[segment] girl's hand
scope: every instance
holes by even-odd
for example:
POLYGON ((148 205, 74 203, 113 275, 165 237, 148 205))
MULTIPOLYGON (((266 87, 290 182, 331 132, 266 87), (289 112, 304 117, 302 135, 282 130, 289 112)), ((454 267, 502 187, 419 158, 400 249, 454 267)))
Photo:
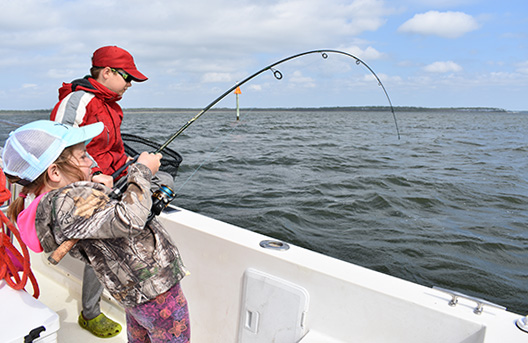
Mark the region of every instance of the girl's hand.
POLYGON ((146 152, 142 152, 144 153, 141 153, 137 161, 137 163, 139 163, 143 164, 148 167, 151 171, 153 175, 158 171, 161 164, 161 160, 162 156, 161 153, 155 153, 157 154, 146 152))
POLYGON ((100 183, 103 184, 108 187, 111 188, 113 187, 113 179, 111 175, 99 174, 95 175, 92 175, 91 180, 92 178, 92 182, 100 183))

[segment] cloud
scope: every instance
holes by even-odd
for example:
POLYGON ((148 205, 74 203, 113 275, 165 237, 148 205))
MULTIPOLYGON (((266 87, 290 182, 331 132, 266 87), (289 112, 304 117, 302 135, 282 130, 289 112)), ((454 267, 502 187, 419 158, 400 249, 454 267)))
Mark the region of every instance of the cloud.
POLYGON ((518 72, 522 74, 528 74, 528 59, 527 61, 521 62, 516 64, 517 69, 515 70, 518 72))
MULTIPOLYGON (((4 3, 0 12, 0 64, 8 68, 22 59, 33 58, 35 49, 40 53, 39 69, 61 67, 70 70, 75 74, 86 74, 92 52, 100 46, 114 44, 131 51, 137 61, 138 66, 148 71, 163 68, 171 72, 182 71, 199 75, 210 72, 233 73, 255 64, 255 57, 241 61, 240 56, 258 56, 278 53, 282 55, 320 47, 338 46, 367 31, 375 31, 383 25, 391 11, 382 0, 300 0, 255 2, 247 0, 233 2, 227 0, 182 2, 158 0, 129 0, 125 7, 120 0, 50 0, 43 2, 39 0, 21 0, 4 3), (96 17, 83 14, 94 8, 100 9, 96 17), (17 56, 16 61, 9 56, 17 56)), ((370 47, 364 51, 370 56, 381 55, 374 49, 370 47)), ((57 79, 63 75, 52 74, 57 79)), ((220 82, 226 78, 216 78, 220 82)))
POLYGON ((290 78, 289 79, 290 82, 296 84, 296 86, 301 86, 311 88, 315 88, 316 84, 314 79, 308 76, 302 75, 304 74, 300 71, 294 71, 290 78))
POLYGON ((368 48, 363 49, 358 46, 353 46, 349 47, 344 47, 340 48, 340 49, 353 55, 363 60, 376 60, 381 59, 385 57, 385 54, 379 51, 371 46, 366 47, 368 48))
POLYGON ((457 38, 467 33, 475 30, 479 28, 479 25, 473 17, 467 14, 460 12, 446 12, 430 11, 422 14, 417 14, 398 28, 398 32, 411 33, 425 35, 434 35, 445 38, 457 38))
POLYGON ((250 84, 248 87, 248 89, 255 91, 262 91, 263 88, 262 85, 256 84, 250 84))
POLYGON ((38 0, 21 0, 2 4, 0 23, 2 42, 8 45, 24 45, 29 47, 34 43, 56 45, 74 41, 76 37, 82 37, 84 48, 101 39, 102 32, 109 30, 113 34, 106 41, 135 42, 149 48, 158 46, 152 53, 157 54, 160 44, 170 47, 199 50, 223 47, 226 40, 230 42, 230 48, 243 49, 250 47, 268 48, 277 44, 301 44, 306 43, 319 44, 331 39, 338 41, 341 36, 357 35, 363 32, 376 30, 385 23, 385 18, 390 12, 381 0, 301 0, 256 2, 244 0, 235 2, 225 0, 182 2, 128 0, 125 7, 120 1, 104 0, 77 0, 67 1, 51 0, 43 2, 38 0), (97 16, 80 15, 91 8, 101 9, 97 16), (25 34, 29 40, 21 39, 25 34), (11 34, 19 31, 19 36, 11 34))
POLYGON ((428 65, 424 67, 424 70, 428 72, 435 73, 440 73, 457 72, 462 71, 463 68, 459 65, 452 61, 447 61, 443 62, 439 61, 428 65))
POLYGON ((407 0, 405 1, 411 3, 416 6, 420 6, 424 8, 451 8, 464 5, 469 5, 473 4, 478 3, 479 0, 407 0))
POLYGON ((206 73, 202 78, 202 82, 206 83, 225 82, 230 82, 233 80, 231 74, 227 73, 218 73, 212 72, 210 73, 206 73))

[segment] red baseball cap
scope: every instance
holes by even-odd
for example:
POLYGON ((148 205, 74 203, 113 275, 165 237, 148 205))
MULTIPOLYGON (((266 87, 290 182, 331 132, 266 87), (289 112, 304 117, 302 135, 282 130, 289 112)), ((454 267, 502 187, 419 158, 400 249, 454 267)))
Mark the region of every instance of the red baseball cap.
POLYGON ((139 82, 146 81, 148 78, 137 69, 134 62, 133 58, 131 54, 125 50, 116 46, 106 46, 98 49, 93 53, 92 60, 92 66, 97 67, 107 67, 123 69, 125 72, 133 77, 134 81, 139 82))

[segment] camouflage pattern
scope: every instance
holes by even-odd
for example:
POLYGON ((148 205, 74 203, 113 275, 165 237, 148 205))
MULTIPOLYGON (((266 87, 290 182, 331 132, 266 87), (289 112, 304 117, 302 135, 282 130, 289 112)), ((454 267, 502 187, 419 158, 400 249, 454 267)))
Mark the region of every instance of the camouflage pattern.
POLYGON ((52 252, 63 242, 70 239, 80 239, 70 252, 72 256, 90 264, 94 269, 98 278, 115 299, 125 307, 133 307, 146 302, 167 291, 185 276, 185 270, 178 251, 160 222, 155 217, 146 227, 145 225, 152 203, 150 188, 151 172, 147 167, 141 164, 130 165, 127 177, 129 186, 120 201, 109 198, 111 189, 101 184, 89 182, 77 182, 50 192, 40 200, 36 215, 36 224, 37 234, 45 252, 52 252))

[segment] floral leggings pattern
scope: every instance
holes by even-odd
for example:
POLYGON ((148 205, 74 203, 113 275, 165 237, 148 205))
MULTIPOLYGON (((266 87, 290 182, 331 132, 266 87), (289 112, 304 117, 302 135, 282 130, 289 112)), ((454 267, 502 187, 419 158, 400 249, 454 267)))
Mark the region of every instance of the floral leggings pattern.
POLYGON ((126 315, 128 342, 137 343, 186 343, 190 341, 190 329, 189 314, 186 299, 178 283, 165 293, 148 302, 133 308, 126 309, 126 315))

